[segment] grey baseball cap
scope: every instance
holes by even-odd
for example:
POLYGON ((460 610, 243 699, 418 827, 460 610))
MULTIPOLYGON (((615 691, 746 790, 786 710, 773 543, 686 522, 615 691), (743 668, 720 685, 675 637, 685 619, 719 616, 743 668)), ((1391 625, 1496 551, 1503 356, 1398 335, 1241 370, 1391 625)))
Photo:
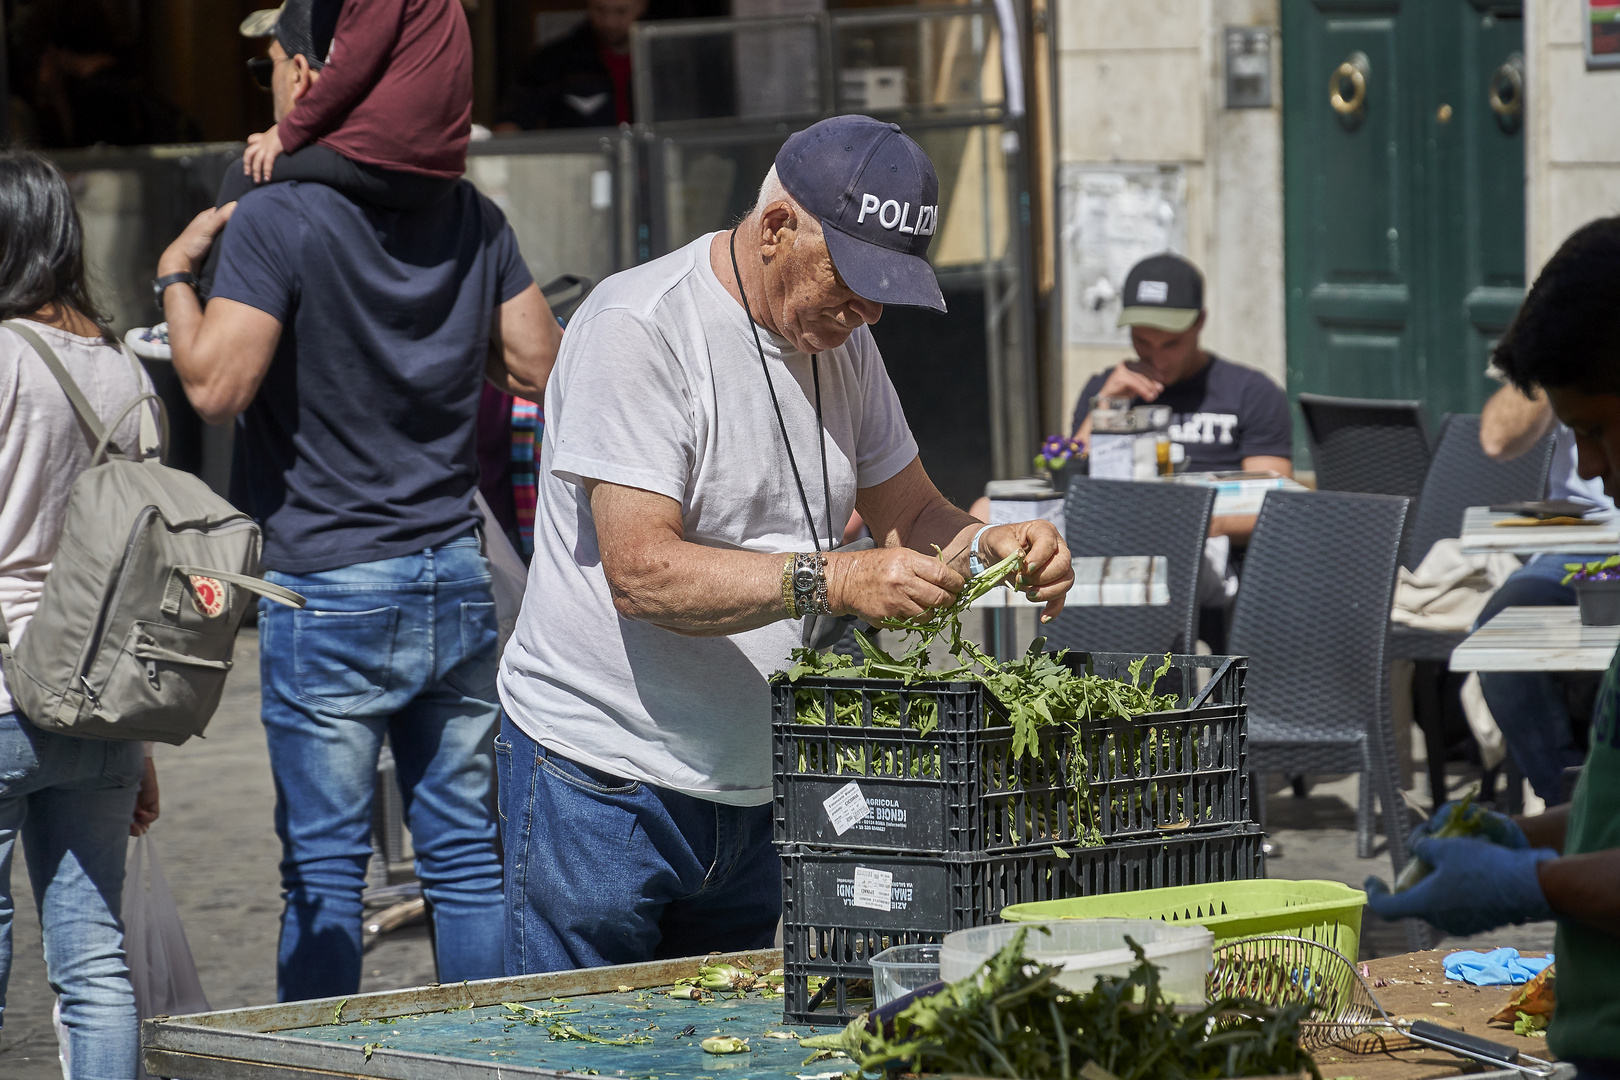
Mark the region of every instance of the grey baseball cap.
POLYGON ((278 7, 257 10, 242 21, 238 29, 242 36, 250 38, 275 37, 288 56, 303 55, 314 70, 323 67, 328 56, 341 3, 327 0, 287 0, 278 7))

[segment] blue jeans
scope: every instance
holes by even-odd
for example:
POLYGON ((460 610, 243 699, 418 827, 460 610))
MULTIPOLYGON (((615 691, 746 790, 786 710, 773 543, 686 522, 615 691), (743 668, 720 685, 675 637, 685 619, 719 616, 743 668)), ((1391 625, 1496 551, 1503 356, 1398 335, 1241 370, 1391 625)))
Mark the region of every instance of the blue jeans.
POLYGON ((781 908, 781 865, 772 843, 771 806, 731 807, 607 774, 546 751, 505 716, 495 749, 500 770, 500 812, 507 869, 506 974, 529 974, 771 946, 781 908))
POLYGON ((0 1024, 11 963, 14 904, 11 889, 12 857, 20 834, 43 931, 43 942, 49 980, 60 999, 62 1020, 69 1033, 73 1080, 129 1080, 135 1075, 138 1049, 136 1008, 123 948, 123 929, 119 916, 130 824, 143 767, 143 752, 140 743, 83 739, 42 731, 14 712, 0 713, 0 1024))
POLYGON ((303 594, 309 603, 301 612, 263 601, 260 607, 262 710, 277 797, 275 825, 283 846, 282 883, 285 905, 278 958, 278 994, 282 1001, 352 994, 361 986, 362 894, 371 853, 372 810, 379 754, 385 735, 391 744, 423 892, 432 907, 439 978, 446 983, 501 975, 501 870, 491 798, 491 743, 499 710, 495 688, 497 628, 488 567, 473 536, 412 555, 304 575, 267 573, 267 579, 303 594))
MULTIPOLYGON (((1568 706, 1561 684, 1553 673, 1494 673, 1480 673, 1481 689, 1492 714, 1504 736, 1510 755, 1537 795, 1550 805, 1557 803, 1564 767, 1582 765, 1585 755, 1575 744, 1568 706)), ((1570 606, 1576 603, 1575 589, 1561 584, 1565 562, 1585 562, 1603 555, 1540 556, 1514 572, 1488 600, 1476 622, 1476 629, 1508 606, 1570 606)))

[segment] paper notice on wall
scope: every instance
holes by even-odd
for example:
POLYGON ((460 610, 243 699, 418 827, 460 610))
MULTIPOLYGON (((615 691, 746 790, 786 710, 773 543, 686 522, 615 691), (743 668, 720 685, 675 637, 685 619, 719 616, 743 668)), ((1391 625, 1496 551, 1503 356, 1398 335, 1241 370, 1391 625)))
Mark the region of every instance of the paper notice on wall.
POLYGON ((853 894, 851 902, 852 906, 886 912, 891 911, 892 899, 893 873, 857 867, 854 872, 853 894))
POLYGON ((1129 344, 1129 330, 1115 326, 1123 304, 1124 279, 1133 265, 1145 257, 1166 251, 1186 252, 1186 179, 1183 167, 1125 166, 1102 168, 1069 164, 1063 169, 1061 198, 1062 220, 1061 239, 1064 262, 1066 339, 1073 344, 1129 344))
POLYGON ((857 783, 852 781, 823 801, 829 820, 837 835, 841 836, 853 826, 865 819, 869 812, 869 807, 857 783))

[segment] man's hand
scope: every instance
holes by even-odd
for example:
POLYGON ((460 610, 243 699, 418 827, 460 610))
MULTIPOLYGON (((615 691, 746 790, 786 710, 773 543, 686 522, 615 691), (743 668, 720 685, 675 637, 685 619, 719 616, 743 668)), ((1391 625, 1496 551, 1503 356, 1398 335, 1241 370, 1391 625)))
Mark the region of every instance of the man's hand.
POLYGON ((283 145, 280 139, 277 125, 272 125, 266 132, 249 135, 247 148, 243 156, 244 173, 252 177, 255 183, 263 183, 271 178, 274 160, 283 152, 283 145))
POLYGON ((1551 919, 1555 916, 1540 885, 1538 867, 1542 861, 1558 857, 1552 849, 1510 849, 1484 839, 1468 838, 1437 839, 1430 837, 1418 840, 1411 854, 1434 868, 1426 878, 1400 894, 1391 893, 1383 881, 1371 876, 1365 882, 1369 906, 1385 920, 1419 916, 1448 934, 1464 936, 1511 924, 1551 919))
POLYGON ((1099 391, 1097 396, 1137 398, 1147 402, 1155 401, 1164 389, 1164 385, 1145 372, 1140 362, 1136 360, 1126 360, 1117 365, 1108 375, 1099 391))
POLYGON ((836 615, 854 614, 874 623, 888 618, 906 619, 951 602, 966 584, 961 575, 937 558, 906 548, 895 547, 844 553, 833 552, 826 557, 829 606, 836 615))
POLYGON ((143 835, 159 816, 159 787, 153 758, 147 757, 144 762, 144 771, 137 796, 132 823, 129 828, 130 836, 143 835))
POLYGON ((1050 622, 1063 609, 1064 599, 1075 581, 1070 551, 1053 524, 1045 520, 1033 520, 990 528, 980 539, 981 560, 988 565, 999 561, 1016 552, 1022 555, 1024 569, 1014 585, 1030 599, 1047 603, 1040 617, 1042 622, 1050 622))
POLYGON ((178 272, 196 272, 204 260, 214 240, 233 214, 237 203, 231 202, 220 208, 209 208, 196 215, 164 252, 159 261, 157 271, 159 277, 178 272))

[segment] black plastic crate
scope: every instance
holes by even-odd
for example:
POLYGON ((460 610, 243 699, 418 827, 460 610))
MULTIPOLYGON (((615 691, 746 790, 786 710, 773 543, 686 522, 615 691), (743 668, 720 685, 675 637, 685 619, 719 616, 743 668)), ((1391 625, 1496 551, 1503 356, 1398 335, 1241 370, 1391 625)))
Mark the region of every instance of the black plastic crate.
POLYGON ((850 982, 871 978, 869 957, 893 945, 938 942, 949 932, 998 921, 1001 908, 1017 903, 1134 891, 1143 889, 1257 878, 1260 874, 1261 831, 1251 823, 1216 832, 1125 842, 1070 851, 1065 858, 1052 850, 985 856, 915 856, 837 853, 786 846, 782 853, 784 941, 785 1023, 831 1025, 845 1022, 852 1016, 850 982), (808 981, 812 976, 826 979, 821 1006, 811 1011, 808 981), (889 910, 865 906, 888 889, 889 910), (855 903, 858 878, 863 906, 855 903))
MULTIPOLYGON (((1069 780, 1075 744, 1048 731, 1036 754, 1015 759, 1006 710, 982 684, 806 677, 793 684, 778 676, 772 684, 775 840, 839 850, 940 854, 996 853, 1057 844, 1092 844, 1147 837, 1174 830, 1223 828, 1250 820, 1244 699, 1245 657, 1176 656, 1156 691, 1177 694, 1183 708, 1128 719, 1099 720, 1083 726, 1078 744, 1087 762, 1085 796, 1069 780), (796 695, 818 696, 826 715, 858 716, 861 724, 798 723, 796 695), (906 728, 873 724, 873 704, 895 705, 911 722, 906 728), (835 817, 840 807, 866 805, 863 818, 835 817), (937 714, 937 727, 923 735, 916 723, 937 714)), ((1140 654, 1080 653, 1065 657, 1071 669, 1123 679, 1140 654)), ((1149 657, 1144 681, 1163 660, 1149 657)))

